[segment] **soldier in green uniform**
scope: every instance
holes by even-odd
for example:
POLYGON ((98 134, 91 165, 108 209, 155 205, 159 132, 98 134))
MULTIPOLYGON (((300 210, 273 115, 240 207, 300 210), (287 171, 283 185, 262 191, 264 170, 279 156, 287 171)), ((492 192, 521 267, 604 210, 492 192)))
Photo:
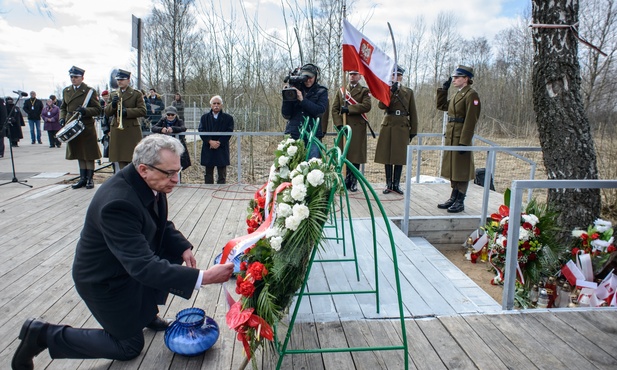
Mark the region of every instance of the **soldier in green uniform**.
POLYGON ((405 71, 402 67, 397 66, 397 81, 391 86, 390 103, 389 107, 380 101, 378 107, 384 110, 384 117, 382 121, 375 156, 375 162, 385 164, 386 187, 383 191, 384 195, 393 191, 403 196, 403 192, 400 188, 400 180, 402 172, 402 167, 406 162, 406 148, 410 141, 417 135, 418 125, 418 121, 414 95, 412 89, 400 85, 405 71))
MULTIPOLYGON (((118 84, 118 90, 112 94, 111 104, 106 105, 105 109, 105 115, 112 118, 109 136, 109 158, 110 162, 118 162, 118 169, 122 169, 131 161, 134 149, 141 140, 142 136, 141 125, 138 118, 147 116, 146 105, 142 93, 138 90, 133 89, 130 85, 130 77, 131 73, 122 69, 118 69, 115 78, 118 84), (122 122, 122 128, 119 127, 122 122)), ((152 122, 153 125, 157 122, 152 122)))
MULTIPOLYGON (((359 84, 361 77, 358 71, 349 71, 349 83, 346 91, 342 87, 337 93, 332 106, 333 124, 340 130, 343 125, 343 115, 347 115, 346 123, 352 130, 352 135, 347 155, 347 159, 359 170, 361 163, 366 163, 367 153, 367 130, 368 120, 366 115, 371 109, 371 101, 369 89, 359 84)), ((357 192, 357 180, 351 171, 347 170, 345 181, 346 188, 352 192, 357 192)))
POLYGON ((83 82, 85 70, 74 66, 69 71, 71 81, 71 85, 63 89, 63 100, 60 109, 60 122, 61 126, 65 125, 67 119, 71 119, 77 111, 82 115, 80 119, 86 128, 80 134, 67 143, 66 160, 78 160, 80 172, 80 180, 71 186, 74 190, 85 186, 87 190, 94 188, 93 178, 94 170, 94 161, 101 158, 101 153, 98 144, 94 118, 100 115, 101 108, 96 91, 94 91, 85 107, 82 106, 91 88, 83 82))
MULTIPOLYGON (((459 65, 450 78, 444 83, 442 88, 437 89, 436 103, 437 109, 448 112, 448 122, 445 135, 445 143, 449 146, 471 146, 476 124, 480 115, 481 107, 478 93, 469 85, 473 84, 473 68, 459 65), (448 101, 448 89, 452 83, 457 90, 456 94, 448 101)), ((441 176, 450 180, 452 190, 451 197, 443 203, 438 204, 438 208, 445 209, 449 212, 454 213, 463 212, 464 204, 469 181, 474 179, 475 173, 472 151, 445 151, 444 153, 441 171, 441 176)))

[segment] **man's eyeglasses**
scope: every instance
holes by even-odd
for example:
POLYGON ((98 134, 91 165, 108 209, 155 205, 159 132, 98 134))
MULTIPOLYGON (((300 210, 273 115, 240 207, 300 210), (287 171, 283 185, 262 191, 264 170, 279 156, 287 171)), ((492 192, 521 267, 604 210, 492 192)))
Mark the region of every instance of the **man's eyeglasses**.
POLYGON ((161 169, 153 165, 147 164, 145 165, 160 172, 166 175, 167 178, 171 178, 178 174, 180 170, 175 170, 169 171, 161 169))

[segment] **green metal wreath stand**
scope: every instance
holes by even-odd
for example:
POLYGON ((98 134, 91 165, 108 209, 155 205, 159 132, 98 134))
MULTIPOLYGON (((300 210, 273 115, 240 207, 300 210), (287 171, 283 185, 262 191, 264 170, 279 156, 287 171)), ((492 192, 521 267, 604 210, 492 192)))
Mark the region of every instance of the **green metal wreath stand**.
MULTIPOLYGON (((371 218, 373 241, 374 265, 374 289, 370 290, 333 291, 321 292, 307 292, 306 289, 313 262, 353 261, 356 265, 356 273, 359 281, 358 269, 349 202, 348 191, 344 191, 352 239, 354 258, 333 260, 315 260, 318 244, 314 247, 310 257, 304 281, 297 295, 297 299, 291 313, 291 319, 285 337, 280 339, 275 328, 274 346, 279 356, 276 369, 280 369, 286 355, 303 354, 350 352, 383 351, 392 351, 399 350, 404 351, 404 369, 408 369, 409 365, 408 347, 401 291, 401 287, 396 250, 391 228, 384 209, 377 195, 364 176, 345 158, 351 136, 351 130, 347 125, 339 131, 334 143, 334 147, 329 150, 320 142, 315 133, 319 120, 314 120, 312 130, 305 130, 309 122, 308 118, 303 125, 300 138, 307 140, 307 154, 312 145, 317 145, 328 163, 335 166, 337 174, 336 180, 338 184, 343 183, 342 169, 344 164, 353 173, 361 187, 368 206, 371 218), (374 199, 385 222, 391 248, 398 305, 402 341, 401 345, 365 347, 327 348, 299 349, 292 349, 288 348, 296 320, 303 297, 313 295, 375 294, 376 313, 380 313, 378 252, 374 211, 370 199, 374 199), (346 145, 342 152, 338 145, 344 136, 347 140, 346 145)), ((336 225, 337 218, 334 203, 338 186, 333 186, 330 194, 328 203, 330 219, 336 225)), ((339 193, 339 202, 341 214, 341 226, 344 231, 343 205, 342 195, 339 193)), ((344 232, 339 237, 338 230, 335 239, 344 241, 344 232)))

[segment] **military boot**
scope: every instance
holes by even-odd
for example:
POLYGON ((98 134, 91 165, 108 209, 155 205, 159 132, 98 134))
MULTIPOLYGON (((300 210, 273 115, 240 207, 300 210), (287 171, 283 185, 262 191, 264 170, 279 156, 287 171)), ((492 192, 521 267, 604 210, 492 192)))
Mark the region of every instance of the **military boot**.
POLYGON ((437 205, 437 208, 442 209, 447 209, 454 204, 458 194, 458 189, 454 188, 456 189, 452 189, 451 197, 443 203, 437 205))
POLYGON ((447 212, 452 213, 458 213, 464 211, 464 200, 466 196, 467 195, 459 192, 455 201, 447 210, 447 212))
POLYGON ((393 188, 392 179, 393 166, 391 165, 386 164, 385 166, 386 182, 386 188, 383 190, 383 194, 387 194, 391 193, 393 188))
POLYGON ((87 169, 86 172, 86 186, 85 184, 86 189, 90 189, 94 188, 93 178, 94 172, 95 171, 91 169, 87 169))
POLYGON ((394 171, 392 185, 392 190, 400 195, 404 195, 404 192, 400 189, 399 184, 400 186, 400 180, 402 173, 402 165, 395 165, 394 167, 394 171))
POLYGON ((81 188, 85 186, 87 181, 86 178, 86 170, 84 169, 80 169, 80 177, 79 181, 71 186, 73 189, 77 189, 81 188))

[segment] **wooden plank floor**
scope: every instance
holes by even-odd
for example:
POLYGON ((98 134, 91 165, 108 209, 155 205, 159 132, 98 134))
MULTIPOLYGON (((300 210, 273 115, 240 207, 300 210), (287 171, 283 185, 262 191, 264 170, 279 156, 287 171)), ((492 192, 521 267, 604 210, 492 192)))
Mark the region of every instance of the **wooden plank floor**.
MULTIPOLYGON (((493 301, 481 299, 482 295, 428 243, 416 237, 410 240, 395 229, 396 250, 402 279, 410 365, 412 369, 468 368, 497 369, 559 368, 614 369, 617 365, 617 311, 613 309, 589 311, 531 311, 501 314, 493 301)), ((0 252, 3 257, 0 268, 0 369, 7 369, 18 342, 17 335, 24 318, 33 317, 79 327, 99 327, 74 289, 70 271, 76 242, 82 227, 86 208, 95 191, 73 190, 64 185, 54 185, 33 190, 21 196, 4 201, 0 206, 0 252)), ((382 220, 378 225, 378 262, 383 265, 379 281, 383 294, 380 314, 376 313, 372 298, 365 296, 338 297, 319 302, 313 297, 303 300, 302 322, 295 325, 290 348, 310 348, 401 345, 400 321, 390 318, 397 315, 393 305, 391 261, 388 244, 383 235, 385 224, 382 220), (312 318, 307 315, 310 309, 315 313, 312 318)), ((221 285, 203 288, 189 300, 175 297, 160 307, 162 316, 172 317, 181 309, 192 306, 201 307, 221 325, 221 336, 215 346, 204 355, 192 358, 176 356, 165 348, 162 334, 145 330, 146 348, 137 359, 126 362, 103 360, 51 360, 45 351, 35 359, 35 369, 238 369, 243 359, 242 349, 224 323, 226 308, 221 285)), ((208 266, 226 241, 244 233, 247 203, 257 187, 249 186, 181 186, 170 195, 170 216, 180 230, 194 243, 198 266, 208 266)), ((371 230, 366 227, 366 216, 359 201, 353 209, 355 231, 363 280, 356 282, 354 269, 343 263, 317 263, 309 281, 309 289, 317 289, 322 283, 337 288, 355 288, 372 284, 371 230)), ((284 369, 403 369, 403 351, 370 351, 285 356, 284 369)), ((402 197, 394 196, 384 204, 389 215, 401 215, 402 197)), ((258 356, 258 368, 274 368, 270 356, 258 356)), ((342 247, 331 242, 333 247, 325 249, 324 257, 339 253, 342 247)), ((433 204, 434 198, 427 189, 430 198, 422 201, 433 204)))

